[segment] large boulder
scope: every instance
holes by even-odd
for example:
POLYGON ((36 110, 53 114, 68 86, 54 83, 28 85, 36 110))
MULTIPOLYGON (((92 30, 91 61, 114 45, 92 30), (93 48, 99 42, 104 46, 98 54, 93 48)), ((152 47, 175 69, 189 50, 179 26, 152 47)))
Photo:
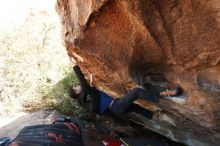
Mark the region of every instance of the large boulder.
POLYGON ((158 121, 150 120, 152 121, 144 120, 145 126, 174 140, 183 142, 189 145, 215 145, 220 144, 220 0, 111 0, 58 0, 56 7, 58 13, 60 17, 62 28, 62 36, 69 55, 75 59, 81 68, 84 74, 88 77, 92 74, 94 83, 97 88, 117 98, 126 93, 129 88, 136 86, 133 81, 142 76, 148 74, 152 75, 157 74, 163 75, 168 82, 176 86, 183 87, 185 102, 177 102, 167 99, 161 99, 160 103, 156 105, 152 103, 144 101, 138 101, 139 104, 158 113, 158 121), (132 75, 132 71, 137 72, 132 75))

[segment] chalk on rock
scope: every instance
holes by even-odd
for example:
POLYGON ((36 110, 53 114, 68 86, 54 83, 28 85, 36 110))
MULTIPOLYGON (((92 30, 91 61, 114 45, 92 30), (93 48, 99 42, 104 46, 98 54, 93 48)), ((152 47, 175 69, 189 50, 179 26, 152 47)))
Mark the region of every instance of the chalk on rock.
POLYGON ((164 97, 165 98, 169 100, 172 100, 173 102, 181 104, 185 103, 186 99, 187 98, 183 95, 179 96, 168 97, 170 96, 164 97))

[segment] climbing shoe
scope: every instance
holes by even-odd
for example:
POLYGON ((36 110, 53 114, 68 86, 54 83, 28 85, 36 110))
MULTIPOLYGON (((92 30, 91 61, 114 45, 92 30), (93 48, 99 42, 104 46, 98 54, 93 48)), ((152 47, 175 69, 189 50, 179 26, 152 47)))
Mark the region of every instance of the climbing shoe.
POLYGON ((176 88, 169 89, 163 90, 165 91, 160 92, 160 96, 165 97, 171 97, 178 96, 182 94, 182 89, 179 87, 174 87, 176 88))

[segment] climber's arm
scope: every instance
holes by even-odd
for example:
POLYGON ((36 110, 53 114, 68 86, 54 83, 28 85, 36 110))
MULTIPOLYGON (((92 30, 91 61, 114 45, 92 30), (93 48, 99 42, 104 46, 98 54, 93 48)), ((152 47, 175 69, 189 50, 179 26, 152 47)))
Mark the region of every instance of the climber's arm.
POLYGON ((85 105, 86 105, 87 95, 88 95, 90 91, 90 87, 87 82, 85 78, 84 77, 84 76, 79 67, 79 65, 78 67, 77 65, 73 67, 74 72, 76 76, 79 81, 81 87, 81 91, 79 96, 79 100, 78 98, 80 104, 85 105))
POLYGON ((89 101, 90 99, 89 104, 89 111, 92 112, 99 113, 100 99, 100 91, 99 91, 94 87, 92 87, 90 88, 89 101))
POLYGON ((76 76, 79 81, 81 87, 81 91, 84 93, 88 94, 89 92, 90 87, 89 86, 87 83, 86 79, 84 78, 84 74, 82 72, 80 68, 77 64, 75 60, 71 57, 69 57, 71 65, 72 65, 73 69, 74 72, 76 76))

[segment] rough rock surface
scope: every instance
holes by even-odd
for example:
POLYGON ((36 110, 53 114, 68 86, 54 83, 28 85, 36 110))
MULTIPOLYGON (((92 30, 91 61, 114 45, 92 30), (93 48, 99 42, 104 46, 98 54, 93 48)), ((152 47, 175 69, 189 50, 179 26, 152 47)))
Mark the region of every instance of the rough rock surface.
POLYGON ((62 35, 69 55, 75 58, 86 76, 93 75, 94 83, 97 88, 104 91, 117 98, 124 94, 129 88, 134 86, 133 82, 135 79, 131 77, 130 71, 135 70, 139 71, 138 76, 145 74, 163 74, 168 81, 175 85, 181 86, 184 90, 184 96, 186 100, 184 103, 174 102, 168 99, 161 99, 160 103, 156 105, 145 101, 138 101, 141 105, 158 113, 159 121, 150 121, 144 120, 147 127, 172 139, 183 142, 189 145, 215 145, 220 143, 220 1, 218 0, 147 0, 62 0, 58 0, 56 8, 61 20, 62 28, 62 35))

